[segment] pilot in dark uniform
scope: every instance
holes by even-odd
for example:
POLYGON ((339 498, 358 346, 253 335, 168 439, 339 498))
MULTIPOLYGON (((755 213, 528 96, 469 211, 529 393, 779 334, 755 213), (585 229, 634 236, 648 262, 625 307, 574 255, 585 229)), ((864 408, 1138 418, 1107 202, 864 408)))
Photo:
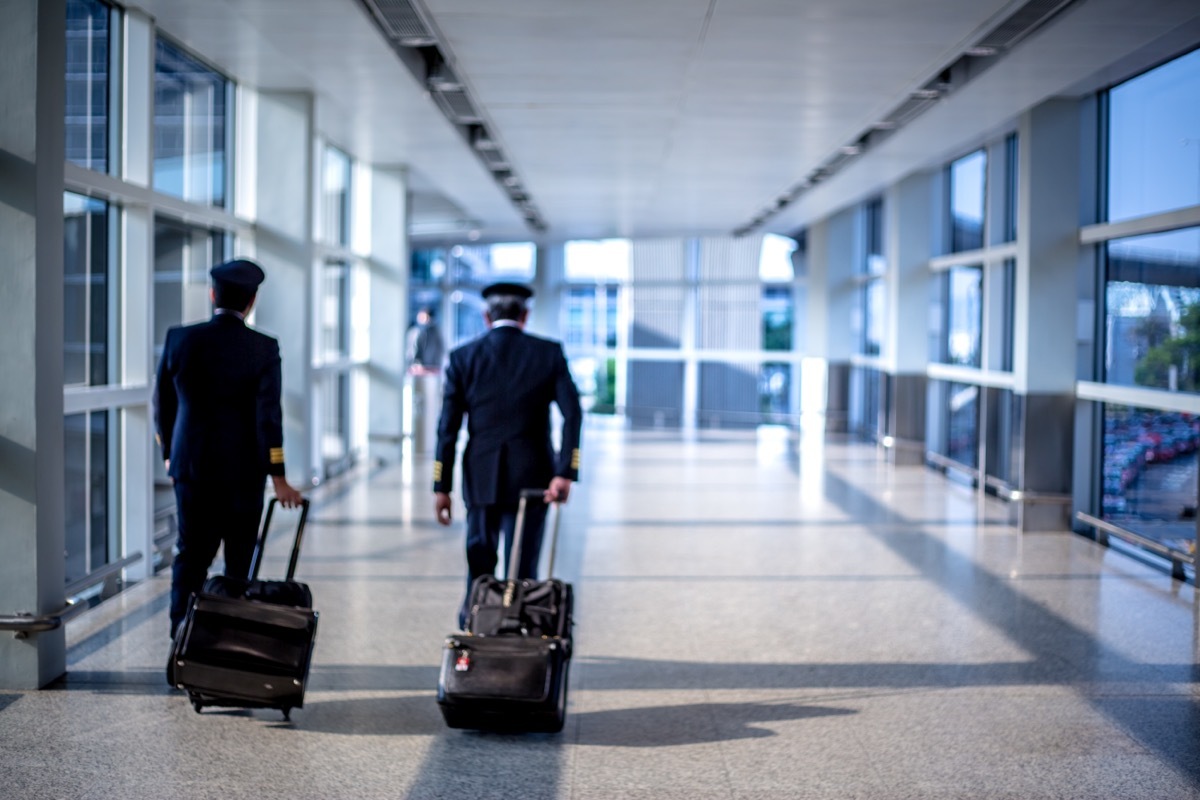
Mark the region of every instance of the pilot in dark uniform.
POLYGON ((257 289, 266 276, 258 265, 248 260, 234 260, 211 268, 214 314, 209 321, 168 330, 153 397, 158 439, 176 495, 178 528, 177 555, 173 561, 170 618, 172 638, 185 615, 190 595, 200 589, 222 541, 226 575, 248 577, 264 500, 265 477, 270 475, 282 506, 298 505, 302 497, 284 478, 280 353, 277 340, 247 327, 244 320, 255 300, 257 289))
MULTIPOLYGON (((545 487, 546 502, 567 500, 573 480, 578 478, 582 408, 560 343, 523 333, 532 289, 519 284, 497 283, 483 289, 489 332, 452 351, 444 376, 445 382, 434 469, 435 507, 439 524, 451 524, 451 493, 457 437, 465 414, 469 438, 463 457, 462 487, 467 513, 468 600, 471 582, 480 575, 494 574, 500 535, 504 531, 507 566, 520 490, 545 487), (554 453, 550 428, 550 403, 557 404, 563 417, 560 453, 554 453)), ((536 577, 546 506, 535 503, 527 512, 518 578, 536 577)), ((467 599, 459 613, 459 626, 465 625, 467 599)))

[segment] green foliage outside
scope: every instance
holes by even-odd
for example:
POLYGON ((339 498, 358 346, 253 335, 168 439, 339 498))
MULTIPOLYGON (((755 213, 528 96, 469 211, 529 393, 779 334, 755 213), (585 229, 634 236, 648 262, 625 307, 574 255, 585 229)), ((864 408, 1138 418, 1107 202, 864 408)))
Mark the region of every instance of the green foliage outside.
POLYGON ((610 358, 605 361, 604 365, 597 370, 597 385, 595 401, 591 409, 591 413, 608 414, 615 414, 616 410, 615 397, 615 376, 616 370, 615 359, 610 358))
POLYGON ((779 314, 766 314, 763 320, 763 349, 769 351, 790 351, 792 347, 792 323, 789 315, 779 314))
POLYGON ((1165 323, 1154 320, 1146 320, 1137 332, 1149 343, 1149 350, 1138 363, 1135 370, 1135 381, 1138 385, 1160 388, 1170 388, 1171 367, 1176 367, 1176 390, 1192 392, 1200 391, 1200 304, 1186 307, 1179 320, 1180 335, 1172 337, 1165 323))

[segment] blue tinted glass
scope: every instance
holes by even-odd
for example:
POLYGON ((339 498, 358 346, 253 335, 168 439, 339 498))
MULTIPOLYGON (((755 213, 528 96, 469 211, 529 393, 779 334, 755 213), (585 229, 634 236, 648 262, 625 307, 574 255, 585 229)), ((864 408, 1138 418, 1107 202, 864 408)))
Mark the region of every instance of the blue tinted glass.
POLYGON ((961 266, 950 269, 948 273, 948 322, 945 354, 947 363, 978 367, 981 365, 982 318, 983 295, 982 282, 982 268, 961 266))
POLYGON ((1144 386, 1175 391, 1200 392, 1200 227, 1115 240, 1107 244, 1105 380, 1110 383, 1144 386))
POLYGON ((763 329, 763 349, 771 351, 788 351, 792 350, 793 304, 793 297, 790 287, 769 287, 763 287, 762 307, 763 329))
POLYGON ((1200 422, 1190 414, 1106 404, 1104 412, 1102 483, 1103 495, 1102 519, 1156 541, 1175 551, 1194 552, 1196 537, 1197 480, 1197 449, 1200 444, 1200 422))
POLYGON ((64 384, 69 385, 102 385, 109 382, 109 310, 108 205, 102 201, 66 192, 64 196, 64 384))
POLYGON ((1110 91, 1108 165, 1108 221, 1116 221, 1200 204, 1200 49, 1116 87, 1110 91))
POLYGON ((951 163, 950 167, 951 253, 983 248, 985 198, 986 154, 982 149, 951 163))
POLYGON ((110 9, 98 0, 69 0, 66 4, 66 94, 65 117, 66 159, 80 166, 102 172, 108 171, 110 9))
POLYGON ((869 355, 879 355, 881 351, 885 319, 885 282, 879 278, 871 281, 863 289, 863 326, 862 353, 869 355))
POLYGON ((228 81, 165 39, 159 38, 156 44, 154 123, 154 185, 157 190, 189 201, 217 206, 225 205, 226 140, 228 81))
POLYGON ((973 468, 977 466, 978 448, 978 402, 980 387, 972 385, 948 383, 946 395, 946 410, 948 421, 947 456, 957 462, 973 468))

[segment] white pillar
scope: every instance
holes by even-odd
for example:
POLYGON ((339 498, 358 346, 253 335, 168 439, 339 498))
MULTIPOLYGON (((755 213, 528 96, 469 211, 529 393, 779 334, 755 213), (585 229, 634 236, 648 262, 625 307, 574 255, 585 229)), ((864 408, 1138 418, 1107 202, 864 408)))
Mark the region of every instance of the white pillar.
POLYGON ((313 240, 315 179, 314 112, 312 95, 300 92, 264 92, 257 94, 253 154, 246 161, 257 162, 253 181, 257 226, 255 230, 256 255, 268 277, 259 291, 254 325, 279 339, 282 358, 284 439, 287 474, 294 483, 305 484, 319 475, 319 432, 312 415, 314 387, 313 370, 316 276, 313 240))
MULTIPOLYGON (((120 379, 126 386, 152 385, 155 369, 153 315, 147 311, 153 307, 154 218, 150 207, 129 205, 121 210, 120 243, 120 315, 123 370, 120 379)), ((124 554, 141 552, 144 558, 126 568, 125 578, 134 582, 153 575, 155 550, 154 499, 155 468, 161 456, 154 443, 154 427, 149 405, 132 406, 122 413, 121 442, 123 473, 119 486, 124 554)), ((142 12, 131 8, 123 16, 122 125, 125 135, 120 161, 121 175, 130 184, 150 186, 153 166, 152 109, 154 70, 154 33, 152 20, 142 12)))
POLYGON ((370 201, 371 235, 370 239, 371 325, 369 333, 370 359, 369 372, 368 456, 373 460, 393 462, 400 460, 403 431, 402 409, 405 374, 405 336, 408 319, 409 249, 407 230, 407 171, 403 168, 374 168, 370 201))
POLYGON ((1072 470, 1077 336, 1076 306, 1077 278, 1084 252, 1078 241, 1081 199, 1081 113, 1078 101, 1053 99, 1024 114, 1019 124, 1019 200, 1014 325, 1014 375, 1016 399, 1019 409, 1015 434, 1018 440, 1017 487, 1028 496, 1059 498, 1063 501, 1016 503, 1017 521, 1022 530, 1067 529, 1072 470))
POLYGON ((819 410, 825 412, 827 431, 845 431, 848 424, 848 407, 850 358, 854 350, 854 339, 850 323, 856 307, 857 287, 854 281, 855 209, 850 209, 814 224, 808 231, 808 283, 806 341, 806 358, 802 380, 814 385, 823 378, 825 383, 824 409, 811 409, 812 396, 809 389, 804 390, 804 414, 819 410))
MULTIPOLYGON (((54 614, 65 602, 63 407, 63 214, 65 43, 65 6, 61 3, 4 3, 0 42, 4 66, 0 73, 0 161, 0 262, 0 318, 5 319, 5 332, 0 341, 0 495, 0 613, 54 614)), ((49 683, 65 671, 65 635, 61 628, 22 639, 0 631, 0 688, 33 689, 49 683)))
POLYGON ((886 446, 890 460, 896 463, 923 463, 925 449, 928 343, 929 276, 928 265, 934 239, 935 189, 941 173, 929 172, 909 176, 889 188, 884 199, 884 246, 887 269, 886 277, 885 330, 882 346, 883 367, 890 375, 886 446))

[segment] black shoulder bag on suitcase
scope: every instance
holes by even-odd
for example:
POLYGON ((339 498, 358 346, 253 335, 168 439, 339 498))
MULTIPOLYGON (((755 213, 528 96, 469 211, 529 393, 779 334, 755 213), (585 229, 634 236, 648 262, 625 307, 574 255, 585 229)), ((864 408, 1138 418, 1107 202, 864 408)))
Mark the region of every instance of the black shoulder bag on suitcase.
POLYGON ((559 732, 565 723, 569 662, 572 646, 573 586, 553 577, 560 512, 559 504, 553 504, 548 580, 517 580, 527 501, 543 502, 543 490, 524 490, 521 494, 506 581, 482 575, 472 585, 467 631, 446 637, 436 697, 448 727, 533 732, 559 732))
POLYGON ((215 576, 208 578, 199 594, 194 594, 176 639, 168 681, 187 692, 197 713, 207 706, 280 709, 289 720, 291 709, 302 707, 315 638, 318 613, 312 609, 312 597, 308 586, 294 578, 310 502, 304 498, 285 580, 258 580, 265 544, 277 498, 270 499, 262 529, 257 542, 250 579, 215 576))

